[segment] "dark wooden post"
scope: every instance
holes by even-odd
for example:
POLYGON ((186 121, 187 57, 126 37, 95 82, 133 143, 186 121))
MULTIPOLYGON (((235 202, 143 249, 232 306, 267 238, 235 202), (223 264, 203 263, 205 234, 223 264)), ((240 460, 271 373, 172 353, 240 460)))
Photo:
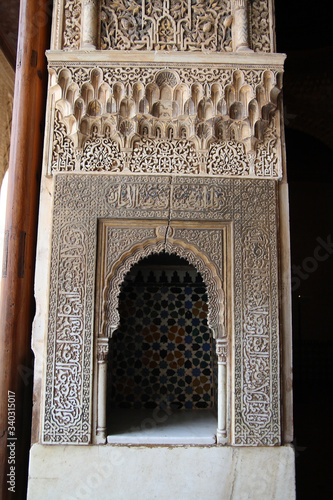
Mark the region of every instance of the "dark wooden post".
POLYGON ((0 499, 26 499, 26 492, 31 420, 32 396, 32 375, 31 328, 34 311, 34 276, 36 237, 43 137, 47 79, 45 50, 48 49, 52 3, 47 0, 21 0, 13 111, 11 144, 10 153, 4 253, 3 260, 0 311, 0 448, 0 499), (15 482, 15 495, 7 489, 15 482), (14 413, 8 414, 8 405, 14 413), (11 477, 15 479, 12 483, 8 483, 11 477), (14 470, 15 474, 7 475, 14 470), (12 425, 8 426, 8 419, 12 425))

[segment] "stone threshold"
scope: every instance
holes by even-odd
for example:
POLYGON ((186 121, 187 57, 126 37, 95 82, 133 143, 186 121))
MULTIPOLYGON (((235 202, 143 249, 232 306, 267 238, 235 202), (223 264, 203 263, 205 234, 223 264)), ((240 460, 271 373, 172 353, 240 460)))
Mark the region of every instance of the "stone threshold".
POLYGON ((211 445, 216 443, 217 418, 214 411, 210 410, 193 410, 193 411, 165 409, 156 408, 151 410, 115 409, 110 416, 108 424, 108 429, 107 444, 136 444, 140 445, 144 444, 177 445, 211 445))

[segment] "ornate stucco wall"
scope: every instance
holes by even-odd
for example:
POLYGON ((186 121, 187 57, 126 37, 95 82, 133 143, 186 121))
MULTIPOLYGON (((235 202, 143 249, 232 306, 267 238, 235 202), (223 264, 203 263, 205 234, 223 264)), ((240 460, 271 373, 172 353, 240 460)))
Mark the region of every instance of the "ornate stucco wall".
MULTIPOLYGON (((248 445, 265 444, 274 445, 280 443, 278 319, 277 276, 277 242, 276 237, 277 211, 275 182, 262 180, 192 179, 161 177, 143 177, 58 174, 56 178, 54 212, 48 338, 48 361, 44 434, 44 442, 89 443, 91 439, 90 409, 92 404, 92 353, 94 346, 94 305, 97 241, 97 223, 100 218, 124 220, 121 228, 113 227, 110 268, 124 255, 138 247, 142 248, 127 266, 153 251, 166 249, 172 252, 181 253, 197 266, 208 283, 210 279, 203 265, 185 249, 181 252, 174 244, 178 241, 193 245, 199 255, 213 263, 227 288, 226 280, 223 276, 226 259, 232 260, 235 271, 234 277, 229 277, 228 286, 234 288, 233 305, 230 311, 228 329, 231 336, 232 351, 232 413, 234 417, 229 443, 248 445), (226 256, 218 225, 214 228, 215 221, 232 225, 233 243, 226 256), (175 233, 169 237, 158 233, 160 227, 169 224, 175 233), (70 408, 62 395, 71 386, 71 403, 70 408), (126 223, 128 219, 135 221, 135 225, 126 223)), ((216 315, 216 300, 209 302, 212 317, 216 315)), ((108 309, 114 311, 116 304, 108 309)))
MULTIPOLYGON (((284 498, 294 498, 291 448, 283 448, 285 419, 281 419, 281 347, 287 337, 288 300, 281 300, 281 291, 288 279, 288 258, 281 259, 280 249, 289 250, 279 239, 287 234, 281 94, 284 55, 275 54, 272 1, 173 2, 62 0, 55 2, 51 51, 47 53, 50 74, 41 197, 36 283, 37 309, 32 342, 36 356, 34 426, 30 497, 39 489, 37 464, 44 452, 57 462, 59 449, 82 460, 72 444, 86 445, 81 457, 100 444, 111 459, 116 450, 105 442, 105 394, 108 341, 119 324, 118 298, 124 275, 144 257, 165 251, 184 258, 199 271, 207 287, 208 301, 207 321, 216 342, 216 356, 218 368, 217 442, 208 463, 218 460, 231 464, 227 445, 237 447, 242 466, 232 473, 244 492, 250 471, 247 446, 254 448, 253 463, 259 464, 264 453, 271 458, 263 475, 268 486, 245 498, 262 499, 283 489, 284 498), (272 474, 283 454, 288 455, 287 482, 272 474)), ((192 471, 194 490, 203 495, 199 478, 205 449, 191 452, 200 462, 199 469, 192 471)), ((166 455, 157 447, 151 454, 169 472, 166 455)), ((128 468, 135 470, 139 449, 129 448, 128 468)), ((56 491, 62 491, 64 468, 55 478, 56 491)), ((113 492, 119 498, 124 473, 118 470, 119 488, 113 492)), ((177 450, 179 461, 186 460, 186 448, 177 450)), ((222 498, 231 498, 228 487, 223 492, 222 498)), ((175 486, 176 476, 169 479, 171 489, 175 486)), ((151 463, 145 451, 142 460, 151 463)), ((217 489, 217 474, 211 480, 217 489)))

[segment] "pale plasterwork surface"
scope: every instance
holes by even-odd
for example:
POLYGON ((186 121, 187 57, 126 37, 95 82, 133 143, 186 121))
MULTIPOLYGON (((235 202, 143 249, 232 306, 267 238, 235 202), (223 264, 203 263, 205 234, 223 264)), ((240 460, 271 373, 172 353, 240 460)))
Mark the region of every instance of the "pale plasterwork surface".
POLYGON ((92 446, 87 447, 34 445, 31 451, 31 461, 29 479, 28 500, 45 500, 47 494, 47 500, 78 500, 84 498, 104 500, 129 500, 134 498, 138 500, 158 499, 163 500, 201 500, 208 498, 215 500, 295 500, 294 469, 294 452, 292 447, 255 448, 207 447, 164 447, 92 446))
MULTIPOLYGON (((99 217, 138 220, 201 220, 232 221, 234 228, 234 249, 232 258, 234 269, 234 331, 232 336, 233 354, 228 363, 233 367, 233 389, 234 394, 232 413, 234 419, 231 424, 232 442, 237 445, 274 445, 280 442, 279 379, 278 303, 276 219, 276 181, 257 180, 193 178, 144 176, 140 177, 93 174, 85 175, 57 174, 54 200, 53 227, 53 246, 51 260, 51 277, 44 431, 44 441, 48 443, 89 443, 91 434, 91 392, 95 274, 97 239, 97 221, 99 217)), ((145 244, 138 232, 138 244, 145 244)))
POLYGON ((77 49, 87 41, 80 34, 84 30, 93 45, 106 51, 122 49, 131 50, 172 51, 181 50, 192 52, 228 52, 243 49, 266 53, 273 52, 275 48, 273 6, 272 0, 222 0, 218 2, 211 0, 189 2, 185 0, 174 0, 149 2, 145 0, 139 1, 120 0, 115 2, 111 0, 101 0, 100 5, 97 1, 69 0, 58 0, 54 3, 53 18, 52 48, 68 50, 77 49), (87 12, 90 14, 91 22, 86 20, 87 12))
POLYGON ((61 53, 49 52, 50 87, 48 111, 50 118, 46 133, 46 155, 50 173, 75 171, 98 172, 200 175, 257 178, 282 178, 280 97, 282 86, 283 56, 267 56, 272 62, 261 55, 254 58, 242 56, 206 57, 206 62, 184 59, 184 54, 169 56, 167 66, 154 56, 149 61, 140 53, 134 62, 132 54, 121 53, 118 63, 108 60, 84 59, 84 53, 71 54, 64 59, 61 53))

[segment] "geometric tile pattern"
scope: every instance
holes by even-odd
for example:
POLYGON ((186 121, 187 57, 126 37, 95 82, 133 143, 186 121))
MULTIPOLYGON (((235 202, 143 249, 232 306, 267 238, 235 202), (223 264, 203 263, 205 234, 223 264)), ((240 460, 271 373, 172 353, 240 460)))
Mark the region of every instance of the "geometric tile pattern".
POLYGON ((155 408, 162 404, 175 409, 201 409, 214 407, 212 338, 207 323, 207 291, 200 275, 191 265, 183 272, 150 271, 145 277, 138 266, 134 266, 124 280, 120 296, 119 307, 121 320, 120 325, 110 341, 109 368, 108 380, 109 404, 123 408, 155 408))

